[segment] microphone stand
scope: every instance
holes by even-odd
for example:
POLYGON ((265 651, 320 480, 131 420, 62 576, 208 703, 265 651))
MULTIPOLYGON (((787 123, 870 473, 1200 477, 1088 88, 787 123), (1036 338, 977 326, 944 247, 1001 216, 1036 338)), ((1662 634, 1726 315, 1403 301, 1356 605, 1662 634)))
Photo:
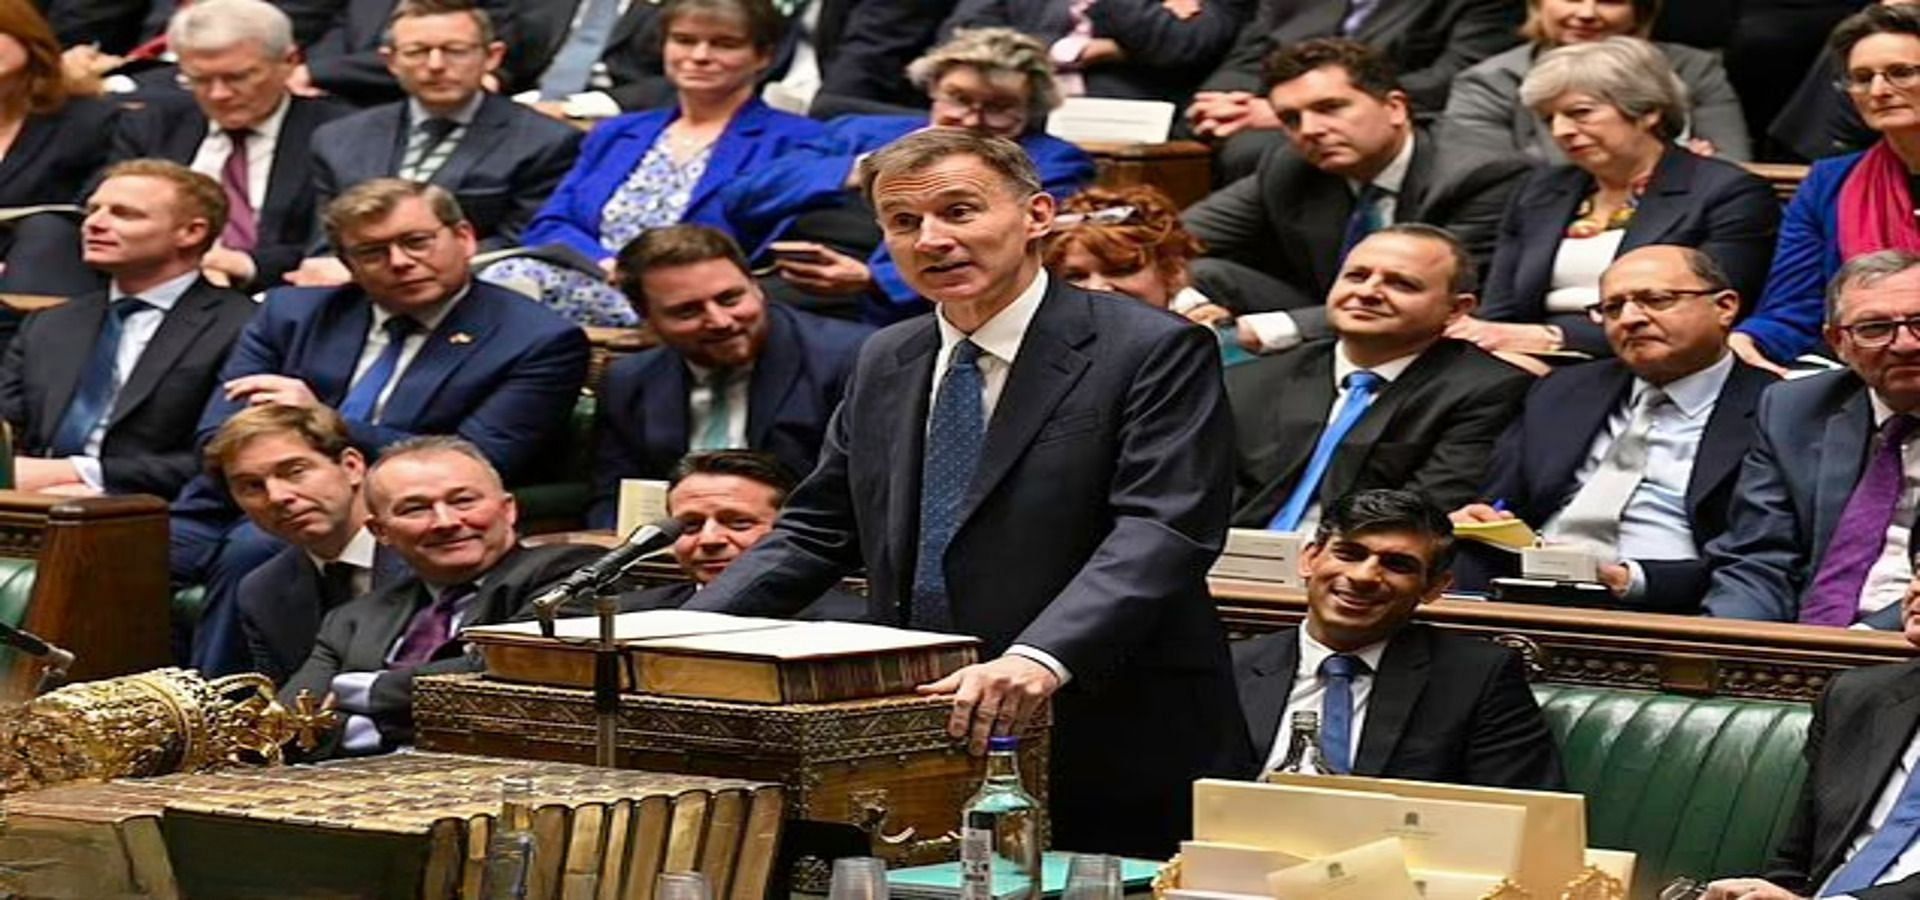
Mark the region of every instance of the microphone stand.
MULTIPOLYGON (((598 620, 598 636, 594 643, 594 675, 593 694, 596 726, 595 745, 595 766, 616 768, 621 676, 622 650, 616 638, 615 619, 618 610, 617 597, 600 586, 593 586, 594 608, 598 620)), ((578 593, 562 594, 550 602, 535 601, 534 606, 543 636, 556 639, 555 618, 559 609, 580 598, 578 593)), ((636 559, 615 575, 615 579, 641 561, 671 550, 667 547, 636 559)))

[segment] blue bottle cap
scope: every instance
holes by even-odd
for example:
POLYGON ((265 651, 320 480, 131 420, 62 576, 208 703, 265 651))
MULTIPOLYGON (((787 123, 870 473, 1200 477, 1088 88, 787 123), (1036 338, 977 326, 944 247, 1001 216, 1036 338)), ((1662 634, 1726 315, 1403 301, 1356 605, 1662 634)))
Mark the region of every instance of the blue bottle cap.
POLYGON ((989 736, 989 752, 1012 752, 1018 749, 1019 740, 1018 736, 1011 735, 989 736))

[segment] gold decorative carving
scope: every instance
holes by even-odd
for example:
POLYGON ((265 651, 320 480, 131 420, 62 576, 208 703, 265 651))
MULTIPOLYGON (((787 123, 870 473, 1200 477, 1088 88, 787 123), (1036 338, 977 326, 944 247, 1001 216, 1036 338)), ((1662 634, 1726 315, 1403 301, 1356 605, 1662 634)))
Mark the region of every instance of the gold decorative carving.
POLYGON ((1480 900, 1531 900, 1531 895, 1521 887, 1507 879, 1503 879, 1491 892, 1484 895, 1480 900))
POLYGON ((1620 880, 1593 866, 1589 865, 1570 883, 1560 896, 1560 900, 1626 900, 1626 888, 1620 880))
POLYGON ((1150 886, 1154 900, 1164 900, 1168 892, 1180 887, 1182 862, 1181 857, 1177 853, 1164 864, 1159 867, 1155 874, 1150 886))
POLYGON ((1504 633, 1491 638, 1494 643, 1511 648, 1519 652, 1526 668, 1529 681, 1538 681, 1547 674, 1549 654, 1542 646, 1531 638, 1518 633, 1504 633))

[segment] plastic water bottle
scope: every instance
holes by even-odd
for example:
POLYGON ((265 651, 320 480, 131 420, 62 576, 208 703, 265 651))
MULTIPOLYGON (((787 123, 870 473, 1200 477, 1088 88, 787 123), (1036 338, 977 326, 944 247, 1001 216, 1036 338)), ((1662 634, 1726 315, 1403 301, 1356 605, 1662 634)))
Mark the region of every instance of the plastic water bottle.
POLYGON ((961 857, 961 900, 1039 900, 1041 895, 1040 804, 1024 790, 1017 766, 1018 737, 1012 736, 990 737, 985 780, 963 809, 961 857))
POLYGON ((533 826, 534 782, 529 775, 510 775, 502 778, 502 807, 500 816, 494 822, 485 857, 481 893, 484 900, 525 900, 528 896, 534 849, 533 826))

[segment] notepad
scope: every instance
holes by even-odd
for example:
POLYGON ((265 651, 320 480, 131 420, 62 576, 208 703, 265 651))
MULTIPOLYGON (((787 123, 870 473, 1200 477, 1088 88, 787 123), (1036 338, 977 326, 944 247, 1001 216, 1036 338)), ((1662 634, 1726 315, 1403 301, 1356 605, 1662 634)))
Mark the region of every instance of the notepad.
POLYGON ((1516 517, 1492 522, 1475 522, 1455 523, 1454 532, 1457 539, 1472 540, 1517 553, 1538 543, 1538 534, 1524 521, 1516 517))

